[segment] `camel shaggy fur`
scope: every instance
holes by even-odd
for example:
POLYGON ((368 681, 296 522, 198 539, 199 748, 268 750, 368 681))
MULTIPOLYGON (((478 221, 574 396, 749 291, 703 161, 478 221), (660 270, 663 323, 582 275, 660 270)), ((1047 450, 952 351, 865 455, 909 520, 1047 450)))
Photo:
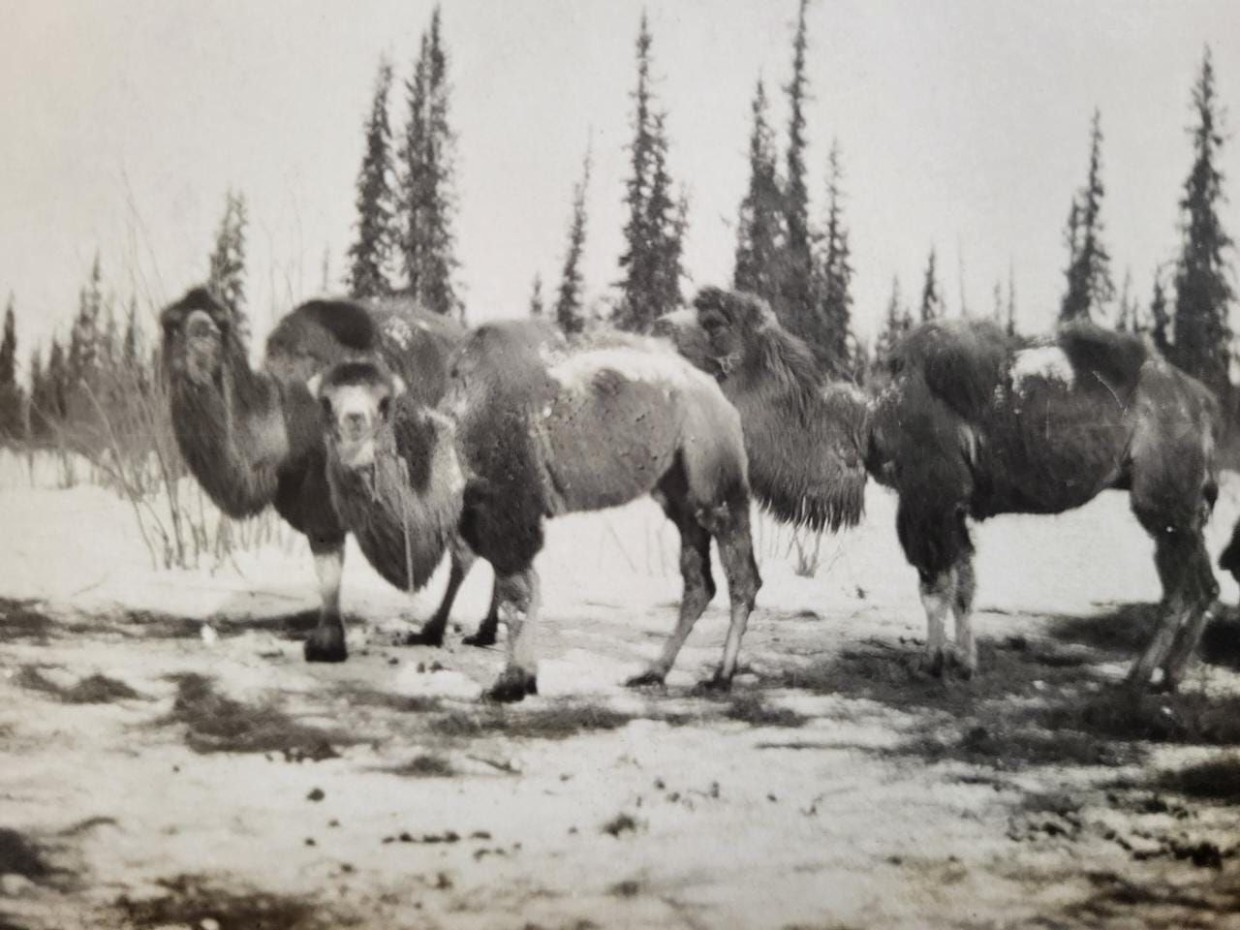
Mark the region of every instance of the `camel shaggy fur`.
MULTIPOLYGON (((539 582, 533 563, 543 544, 543 520, 564 513, 608 508, 652 493, 681 533, 684 591, 677 626, 658 658, 631 685, 661 683, 715 590, 710 568, 710 541, 716 539, 731 595, 731 623, 721 662, 709 684, 726 688, 735 672, 740 644, 760 583, 749 532, 749 492, 740 418, 715 384, 672 352, 652 341, 617 337, 569 348, 552 329, 536 322, 486 324, 472 333, 454 358, 453 382, 444 406, 455 422, 456 448, 466 478, 460 498, 462 537, 495 568, 498 606, 509 630, 507 666, 487 695, 494 700, 515 701, 537 691, 537 661, 531 638, 539 614, 539 582)), ((363 390, 327 395, 333 412, 329 444, 343 451, 348 428, 344 407, 370 410, 367 422, 380 424, 375 455, 392 449, 413 482, 420 474, 427 488, 448 489, 455 483, 456 468, 443 450, 447 432, 429 411, 419 414, 435 425, 435 442, 400 441, 405 404, 387 402, 393 387, 376 368, 363 390)), ((400 503, 386 493, 368 494, 365 486, 336 480, 337 468, 380 474, 367 453, 332 455, 333 492, 356 494, 356 503, 340 504, 354 528, 362 524, 405 525, 403 531, 443 546, 450 540, 437 516, 417 524, 416 499, 400 503)), ((323 382, 364 380, 337 368, 323 382)))
MULTIPOLYGON (((192 473, 221 510, 234 518, 252 516, 271 504, 292 527, 309 538, 322 600, 319 623, 304 645, 307 661, 343 661, 347 656, 339 599, 346 527, 330 502, 325 470, 325 451, 318 405, 304 385, 307 378, 333 364, 352 358, 381 356, 405 375, 415 400, 432 405, 442 397, 447 381, 447 358, 464 335, 457 326, 397 304, 368 308, 349 301, 309 301, 282 318, 267 341, 265 370, 252 371, 231 313, 204 288, 195 288, 163 311, 163 361, 170 388, 170 412, 178 444, 192 473)), ((448 590, 439 609, 415 641, 440 642, 455 595, 473 557, 464 550, 453 563, 448 590)), ((493 615, 482 625, 494 627, 493 615)))
MULTIPOLYGON (((1128 489, 1136 518, 1156 542, 1156 568, 1164 587, 1163 618, 1151 643, 1132 668, 1129 681, 1143 686, 1160 666, 1166 688, 1177 686, 1194 651, 1217 589, 1201 535, 1217 494, 1215 443, 1221 426, 1216 402, 1202 385, 1171 367, 1140 340, 1085 323, 1063 326, 1053 338, 1030 342, 1010 337, 988 322, 952 321, 921 325, 893 351, 886 381, 871 399, 862 430, 855 408, 847 418, 847 443, 856 439, 872 476, 898 493, 897 532, 908 561, 917 569, 928 621, 927 662, 934 672, 956 659, 967 676, 977 669, 977 650, 970 622, 976 581, 968 521, 1005 513, 1057 513, 1083 505, 1106 488, 1128 489), (956 651, 947 646, 946 617, 956 618, 956 651)), ((759 299, 706 287, 697 297, 692 311, 675 314, 665 326, 684 353, 717 374, 750 431, 755 419, 769 419, 771 431, 782 418, 790 434, 804 429, 803 423, 763 401, 761 390, 782 391, 788 378, 800 379, 808 390, 818 390, 818 377, 793 366, 747 369, 744 358, 775 358, 787 352, 771 348, 792 340, 759 299)), ((818 461, 807 457, 798 467, 815 471, 818 461)), ((787 481, 800 485, 794 461, 787 481)))

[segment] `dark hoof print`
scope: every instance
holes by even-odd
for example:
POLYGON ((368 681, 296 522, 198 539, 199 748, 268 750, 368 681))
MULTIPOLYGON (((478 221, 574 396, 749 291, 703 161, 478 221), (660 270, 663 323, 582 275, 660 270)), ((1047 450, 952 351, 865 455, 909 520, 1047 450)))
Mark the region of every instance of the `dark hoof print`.
POLYGON ((729 692, 732 686, 732 682, 730 678, 725 678, 719 675, 715 675, 696 684, 693 689, 695 693, 706 694, 729 692))
POLYGON ((629 678, 624 683, 626 687, 633 688, 651 687, 662 688, 665 686, 664 677, 654 672, 647 672, 629 678))
POLYGON ((488 634, 483 634, 482 632, 465 637, 462 642, 465 645, 482 648, 490 647, 495 645, 497 638, 494 633, 488 634))
POLYGON ((538 695, 536 677, 521 673, 505 672, 500 678, 489 690, 484 693, 484 700, 491 703, 514 703, 522 701, 527 695, 538 695))
POLYGON ((331 643, 324 645, 308 639, 304 645, 304 660, 311 663, 340 663, 346 661, 348 657, 347 649, 343 643, 331 643))
POLYGON ((402 637, 398 638, 397 645, 408 646, 419 646, 442 647, 444 639, 444 634, 442 630, 435 632, 422 631, 407 633, 402 637))

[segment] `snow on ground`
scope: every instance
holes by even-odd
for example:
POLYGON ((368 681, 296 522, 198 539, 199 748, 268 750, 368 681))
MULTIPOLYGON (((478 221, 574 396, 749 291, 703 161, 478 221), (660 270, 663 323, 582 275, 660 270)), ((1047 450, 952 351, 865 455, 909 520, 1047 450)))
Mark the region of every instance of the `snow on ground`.
MULTIPOLYGON (((0 927, 463 927, 1131 927, 1240 926, 1236 801, 1201 772, 1240 778, 1227 702, 1240 692, 1236 620, 1224 616, 1185 697, 1142 705, 1154 721, 1136 742, 1105 711, 1109 693, 1147 633, 1158 591, 1149 543, 1117 493, 1061 518, 1000 518, 977 530, 982 676, 972 683, 926 679, 915 664, 924 626, 914 579, 895 542, 893 498, 871 487, 864 526, 823 542, 816 575, 798 575, 792 531, 759 518, 756 535, 764 584, 742 651, 742 671, 730 696, 701 696, 691 689, 718 662, 728 617, 722 591, 689 640, 664 691, 628 691, 619 684, 653 657, 672 628, 679 591, 676 536, 652 502, 553 521, 539 567, 543 581, 540 696, 511 709, 485 706, 477 697, 502 666, 502 649, 468 649, 454 630, 445 649, 392 646, 393 638, 431 614, 447 572, 414 597, 386 586, 351 545, 343 584, 352 658, 341 666, 306 665, 300 645, 317 603, 311 562, 303 539, 283 529, 273 542, 192 571, 156 571, 127 503, 95 486, 64 488, 57 468, 0 454, 0 927)), ((464 586, 453 619, 468 632, 486 610, 491 573, 481 564, 464 586)), ((1209 539, 1216 555, 1240 510, 1240 480, 1228 474, 1209 539)), ((1225 605, 1239 592, 1221 577, 1225 605)))

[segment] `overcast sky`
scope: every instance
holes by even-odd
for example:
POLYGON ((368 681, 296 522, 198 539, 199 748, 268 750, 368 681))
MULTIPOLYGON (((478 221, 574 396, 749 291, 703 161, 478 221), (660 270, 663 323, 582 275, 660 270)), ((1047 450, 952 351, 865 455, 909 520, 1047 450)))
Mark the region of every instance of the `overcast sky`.
MULTIPOLYGON (((256 330, 321 288, 324 254, 337 290, 350 237, 364 122, 380 57, 387 54, 405 79, 433 5, 425 0, 227 0, 0 0, 0 294, 15 294, 23 359, 32 343, 67 330, 79 288, 98 249, 109 288, 154 308, 201 279, 228 187, 239 189, 249 202, 249 296, 256 330)), ((1020 323, 1027 330, 1050 324, 1063 288, 1063 228, 1072 194, 1086 179, 1090 114, 1102 111, 1106 233, 1117 287, 1130 268, 1138 297, 1148 301, 1154 267, 1176 253, 1178 197, 1190 164, 1190 93, 1206 43, 1212 45, 1222 103, 1240 113, 1240 2, 1078 2, 1074 0, 812 0, 809 13, 810 165, 815 214, 821 214, 827 151, 836 137, 843 154, 846 219, 854 248, 857 329, 872 336, 897 274, 910 301, 919 289, 928 251, 936 246, 950 309, 959 308, 961 285, 973 312, 990 311, 994 283, 1014 268, 1020 323)), ((686 262, 694 287, 730 277, 738 203, 744 191, 750 98, 759 75, 774 89, 788 81, 797 0, 505 0, 444 0, 443 20, 458 146, 458 251, 467 312, 473 320, 524 313, 535 272, 553 290, 564 253, 572 190, 591 131, 596 165, 588 194, 587 289, 602 296, 617 276, 636 32, 643 7, 650 13, 658 97, 668 113, 671 171, 687 188, 691 202, 686 262)), ((1240 238, 1240 139, 1224 149, 1225 228, 1240 238)), ((773 115, 783 144, 786 103, 777 91, 773 115)), ((394 123, 404 123, 400 100, 393 100, 394 123)))

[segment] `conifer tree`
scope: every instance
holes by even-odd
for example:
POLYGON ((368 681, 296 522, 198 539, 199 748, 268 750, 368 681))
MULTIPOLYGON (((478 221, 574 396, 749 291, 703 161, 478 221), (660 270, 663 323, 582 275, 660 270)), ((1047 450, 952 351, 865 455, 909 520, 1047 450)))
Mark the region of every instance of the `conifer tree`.
POLYGON ((59 341, 53 336, 50 348, 46 373, 47 403, 45 407, 48 423, 63 423, 68 413, 68 399, 71 373, 68 369, 67 355, 59 341))
POLYGON ((841 180, 842 172, 838 143, 833 144, 828 160, 827 213, 817 266, 818 278, 813 289, 817 297, 819 335, 810 343, 823 366, 835 376, 842 377, 854 368, 849 357, 852 300, 851 287, 853 272, 848 232, 843 222, 841 180))
POLYGON ((1101 209, 1105 191, 1101 176, 1101 150, 1102 136, 1099 111, 1095 110, 1091 127, 1091 148, 1088 177, 1085 187, 1074 197, 1068 226, 1069 264, 1066 272, 1067 287, 1060 311, 1060 320, 1087 318, 1101 314, 1105 306, 1114 296, 1114 286, 1110 273, 1110 256, 1102 240, 1103 227, 1101 209))
POLYGON ((806 16, 808 0, 800 0, 797 25, 793 45, 793 76, 785 88, 789 103, 788 145, 785 158, 784 213, 785 237, 779 263, 780 275, 779 299, 776 304, 776 311, 791 330, 799 335, 808 336, 813 327, 808 316, 812 314, 813 294, 813 264, 811 250, 812 237, 809 220, 809 198, 806 177, 805 151, 807 147, 805 110, 808 99, 808 79, 806 73, 807 31, 806 16))
POLYGON ((46 382, 40 350, 36 347, 31 353, 29 365, 28 402, 26 415, 28 437, 36 440, 45 437, 49 430, 43 418, 41 406, 45 402, 46 390, 46 382))
POLYGON ((678 305, 680 297, 682 239, 687 221, 687 198, 673 198, 672 181, 666 165, 667 145, 664 114, 656 111, 651 84, 651 37, 647 18, 643 12, 637 43, 638 82, 634 94, 634 139, 630 146, 631 174, 626 183, 625 203, 628 215, 624 229, 625 249, 619 261, 623 276, 620 282, 621 298, 614 317, 618 328, 647 333, 656 318, 678 305))
POLYGON ((357 182, 356 211, 356 239, 348 251, 350 262, 347 285, 350 295, 359 298, 382 296, 390 293, 392 288, 388 273, 393 245, 394 223, 392 176, 391 130, 388 114, 388 101, 393 75, 392 65, 384 59, 380 65, 370 112, 365 126, 365 149, 357 182))
POLYGON ((69 386, 87 385, 92 387, 97 383, 101 362, 100 356, 101 336, 100 318, 103 311, 103 296, 100 259, 96 253, 87 284, 79 291, 79 308, 71 329, 67 357, 63 359, 63 398, 66 402, 66 412, 69 386))
POLYGON ((1229 393, 1230 331, 1227 318, 1235 295, 1229 277, 1231 270, 1227 254, 1234 244, 1219 220, 1219 206, 1225 199, 1221 188, 1224 177, 1218 165, 1224 140, 1215 88, 1215 77, 1211 54, 1207 46, 1199 76, 1192 93, 1192 108, 1197 122, 1191 129, 1194 159, 1180 202, 1182 245, 1175 269, 1174 360, 1179 367, 1196 377, 1222 397, 1229 393))
POLYGON ((529 313, 531 317, 539 318, 545 315, 545 304, 542 289, 542 279, 540 274, 535 274, 533 281, 529 306, 529 313))
POLYGON ((940 318, 945 314, 936 271, 936 253, 933 247, 930 252, 923 283, 920 308, 920 320, 924 323, 940 318))
POLYGON ((1017 331, 1016 322, 1016 291, 1014 270, 1010 264, 1009 268, 1006 325, 1006 331, 1009 336, 1015 336, 1017 331))
POLYGON ((756 294, 773 305, 777 299, 777 258, 783 242, 783 193, 779 182, 773 135, 767 116, 768 104, 763 83, 759 80, 751 107, 753 120, 749 148, 749 186, 740 206, 733 281, 733 286, 738 290, 756 294))
POLYGON ((397 207, 401 237, 402 264, 409 293, 430 311, 453 317, 463 317, 463 307, 453 279, 459 264, 455 254, 454 214, 455 210, 454 177, 455 135, 451 128, 449 112, 448 56, 442 40, 440 7, 435 7, 428 32, 424 33, 412 81, 407 84, 409 113, 400 154, 400 189, 397 207))
POLYGON ((4 317, 3 336, 0 340, 0 440, 16 441, 24 437, 24 399, 16 377, 17 345, 14 299, 10 293, 4 317))
POLYGON ((591 172, 591 155, 588 149, 583 161, 582 176, 574 187, 572 214, 569 231, 568 244, 555 309, 556 322, 565 335, 575 335, 584 329, 583 300, 583 279, 580 265, 584 247, 586 231, 586 211, 585 200, 591 172))
POLYGON ((242 194, 229 190, 226 195, 225 210, 218 228, 208 267, 208 286, 231 311, 236 329, 243 342, 248 341, 249 327, 245 306, 245 265, 246 251, 245 240, 247 217, 245 201, 242 194))
POLYGON ((889 358, 892 350, 898 341, 912 327, 912 318, 908 309, 904 306, 898 277, 893 277, 892 290, 884 316, 883 327, 876 341, 874 361, 876 365, 881 365, 889 358))
POLYGON ((1163 355, 1170 359, 1174 359, 1173 347, 1171 343, 1171 318, 1161 271, 1157 271, 1155 275, 1153 290, 1150 306, 1151 335, 1155 345, 1163 355))

